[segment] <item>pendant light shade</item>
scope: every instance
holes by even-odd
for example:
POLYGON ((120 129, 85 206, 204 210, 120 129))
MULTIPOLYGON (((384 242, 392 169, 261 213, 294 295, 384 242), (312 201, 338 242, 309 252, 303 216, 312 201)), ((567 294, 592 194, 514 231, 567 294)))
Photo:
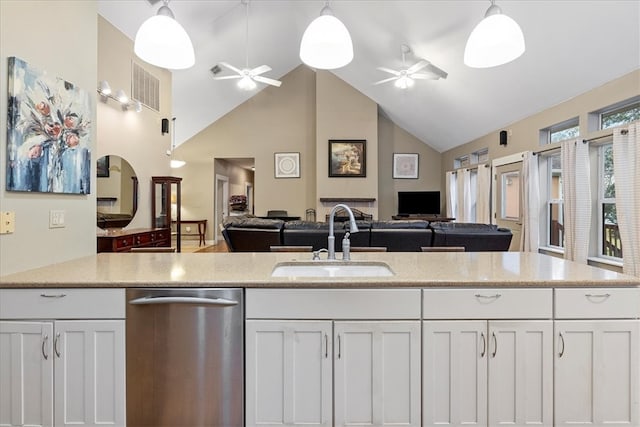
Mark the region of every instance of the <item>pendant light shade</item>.
POLYGON ((300 57, 303 62, 309 66, 318 69, 334 69, 342 67, 350 63, 353 58, 353 46, 351 37, 348 30, 342 22, 334 16, 328 5, 321 10, 321 15, 309 24, 302 37, 300 48, 300 57))
POLYGON ((175 20, 172 12, 168 6, 168 0, 164 0, 164 5, 160 7, 156 15, 149 18, 141 25, 136 34, 134 45, 134 52, 138 57, 146 62, 159 67, 170 69, 186 69, 194 65, 195 61, 194 49, 190 39, 183 27, 175 20))
POLYGON ((492 2, 483 19, 473 30, 467 41, 464 54, 464 65, 475 68, 487 68, 501 65, 510 62, 522 55, 525 50, 525 43, 522 31, 518 24, 511 18, 503 14, 500 8, 492 2))

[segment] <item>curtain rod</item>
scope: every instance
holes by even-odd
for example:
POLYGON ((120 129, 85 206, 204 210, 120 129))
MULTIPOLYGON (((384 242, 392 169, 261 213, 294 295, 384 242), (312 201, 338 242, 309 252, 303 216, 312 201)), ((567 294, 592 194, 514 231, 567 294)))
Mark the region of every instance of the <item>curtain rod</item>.
MULTIPOLYGON (((588 139, 583 139, 582 142, 584 143, 588 143, 597 141, 603 139, 609 138, 613 136, 613 133, 609 133, 604 135, 588 139)), ((556 150, 558 150, 562 147, 558 146, 547 148, 546 148, 535 151, 532 151, 533 155, 537 155, 546 152, 556 150)), ((627 129, 623 129, 619 132, 624 135, 628 134, 628 130, 627 129)))

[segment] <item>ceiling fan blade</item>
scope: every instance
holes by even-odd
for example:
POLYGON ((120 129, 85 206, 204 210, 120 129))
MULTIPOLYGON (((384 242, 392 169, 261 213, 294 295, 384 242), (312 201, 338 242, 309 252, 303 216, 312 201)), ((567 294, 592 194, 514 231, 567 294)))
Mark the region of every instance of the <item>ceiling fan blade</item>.
POLYGON ((220 62, 220 66, 221 65, 241 75, 243 74, 241 70, 225 62, 220 62))
POLYGON ((432 74, 413 73, 410 77, 413 79, 433 80, 436 80, 440 78, 439 76, 432 74))
POLYGON ((232 75, 230 76, 214 76, 213 79, 216 80, 220 80, 235 79, 239 79, 243 77, 239 75, 232 75))
POLYGON ((268 65, 262 65, 260 66, 255 68, 249 71, 252 76, 256 76, 272 70, 268 65))
POLYGON ((374 83, 373 84, 373 85, 377 85, 392 81, 397 80, 397 77, 392 77, 378 81, 374 83))
POLYGON ((421 61, 415 64, 409 68, 407 70, 407 74, 412 74, 422 69, 430 64, 430 62, 425 60, 421 60, 421 61))
POLYGON ((390 69, 385 67, 378 67, 377 69, 381 71, 386 72, 392 74, 396 76, 400 76, 400 72, 395 70, 390 69))
POLYGON ((282 82, 277 80, 261 76, 253 76, 253 79, 256 81, 274 86, 279 87, 281 86, 282 82))

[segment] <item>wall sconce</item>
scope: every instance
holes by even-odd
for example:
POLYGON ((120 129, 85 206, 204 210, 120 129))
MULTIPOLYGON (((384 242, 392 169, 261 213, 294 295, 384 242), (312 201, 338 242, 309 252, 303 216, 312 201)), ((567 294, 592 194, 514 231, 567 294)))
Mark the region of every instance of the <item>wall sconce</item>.
POLYGON ((142 105, 140 101, 136 100, 130 100, 126 93, 121 89, 118 90, 114 96, 108 82, 104 80, 99 82, 97 90, 101 98, 101 102, 107 103, 108 99, 112 99, 120 103, 123 111, 132 110, 138 113, 142 112, 142 105))

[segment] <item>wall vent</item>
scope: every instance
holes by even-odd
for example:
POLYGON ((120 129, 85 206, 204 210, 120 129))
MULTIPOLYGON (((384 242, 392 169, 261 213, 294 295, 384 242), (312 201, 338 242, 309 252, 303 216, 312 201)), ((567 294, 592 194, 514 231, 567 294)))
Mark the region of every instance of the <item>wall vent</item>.
POLYGON ((159 79, 151 74, 138 64, 133 61, 132 92, 132 98, 139 101, 144 105, 153 110, 159 112, 160 108, 160 94, 159 79))

